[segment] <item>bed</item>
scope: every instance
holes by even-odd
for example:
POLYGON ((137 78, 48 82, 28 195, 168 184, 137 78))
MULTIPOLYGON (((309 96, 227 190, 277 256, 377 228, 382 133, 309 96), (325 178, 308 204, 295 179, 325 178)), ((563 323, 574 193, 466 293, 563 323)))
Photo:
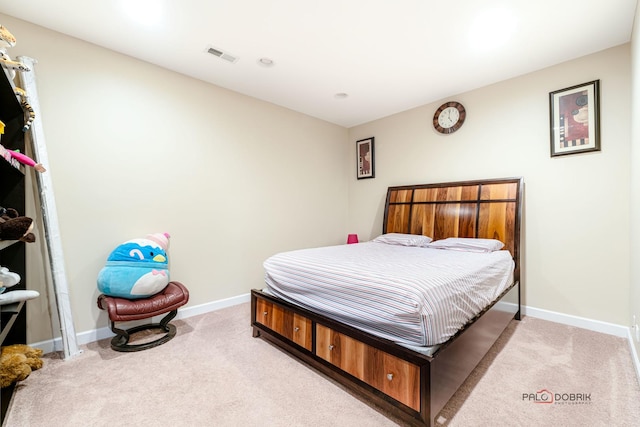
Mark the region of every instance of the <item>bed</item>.
MULTIPOLYGON (((386 245, 374 242, 297 251, 274 255, 265 262, 265 288, 251 291, 251 319, 254 337, 262 337, 396 417, 416 426, 433 426, 438 414, 498 338, 512 319, 520 319, 520 232, 523 179, 519 177, 446 183, 388 187, 381 237, 414 235, 410 245, 386 245), (454 271, 463 271, 460 262, 474 266, 478 258, 489 259, 488 255, 470 254, 453 260, 438 257, 447 252, 432 247, 448 238, 460 238, 503 243, 504 247, 495 252, 501 274, 492 281, 498 284, 486 295, 471 297, 473 287, 458 285, 468 280, 461 274, 454 274, 456 282, 446 283, 446 288, 460 287, 459 300, 441 300, 440 306, 468 307, 465 317, 451 315, 456 321, 439 329, 423 308, 415 308, 413 315, 395 309, 403 304, 417 307, 414 295, 405 281, 414 280, 403 273, 419 262, 415 254, 434 253, 437 264, 451 264, 454 271), (324 299, 319 304, 307 299, 285 278, 306 276, 312 287, 315 281, 325 283, 315 294, 324 299), (304 268, 328 265, 334 257, 343 259, 342 275, 328 269, 306 273, 290 262, 289 257, 299 259, 304 268), (375 270, 376 258, 385 266, 377 275, 368 277, 365 270, 350 270, 367 257, 367 270, 375 270), (372 286, 381 275, 398 291, 372 286), (359 304, 370 309, 368 314, 350 310, 359 304), (349 289, 347 293, 332 298, 332 292, 341 288, 349 289), (434 240, 426 243, 424 236, 434 240)), ((473 275, 486 269, 478 262, 473 275)))

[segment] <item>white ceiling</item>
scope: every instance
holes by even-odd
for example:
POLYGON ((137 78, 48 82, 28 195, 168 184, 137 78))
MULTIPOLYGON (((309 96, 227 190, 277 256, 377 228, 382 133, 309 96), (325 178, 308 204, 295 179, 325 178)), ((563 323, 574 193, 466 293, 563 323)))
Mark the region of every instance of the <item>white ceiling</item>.
POLYGON ((453 97, 457 94, 592 53, 630 41, 637 0, 229 0, 0 0, 1 12, 232 90, 347 127, 356 125, 438 100, 453 97), (504 44, 491 48, 486 42, 476 46, 482 37, 474 33, 480 16, 493 16, 497 12, 501 21, 487 25, 504 44), (124 6, 150 2, 159 9, 144 16, 158 18, 155 22, 141 23, 132 18, 124 6), (239 58, 234 64, 205 52, 210 45, 239 58), (257 62, 262 57, 273 59, 274 67, 264 67, 257 62), (339 99, 336 93, 347 93, 348 97, 339 99), (511 30, 511 38, 500 34, 511 30))

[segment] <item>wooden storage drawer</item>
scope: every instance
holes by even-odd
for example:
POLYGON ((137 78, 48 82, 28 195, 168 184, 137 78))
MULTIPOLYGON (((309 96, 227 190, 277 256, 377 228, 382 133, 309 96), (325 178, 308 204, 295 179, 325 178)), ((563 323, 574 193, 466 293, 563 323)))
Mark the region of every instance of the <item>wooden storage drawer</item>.
POLYGON ((312 324, 311 320, 263 299, 258 298, 256 302, 256 322, 260 323, 288 339, 312 352, 312 324))
POLYGON ((420 411, 420 370, 418 366, 408 362, 342 334, 320 324, 316 324, 316 355, 382 392, 417 411, 420 411))

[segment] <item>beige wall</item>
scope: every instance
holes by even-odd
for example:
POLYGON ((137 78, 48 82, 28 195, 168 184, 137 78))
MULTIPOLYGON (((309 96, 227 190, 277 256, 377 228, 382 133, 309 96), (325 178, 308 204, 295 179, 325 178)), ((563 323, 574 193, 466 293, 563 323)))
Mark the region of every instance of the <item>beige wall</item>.
MULTIPOLYGON (((640 12, 637 7, 635 17, 631 48, 631 72, 632 76, 631 93, 631 109, 632 113, 631 128, 631 222, 630 230, 631 250, 631 289, 629 301, 631 316, 635 315, 637 325, 640 325, 640 225, 637 220, 640 216, 640 43, 638 39, 640 35, 640 12)), ((640 353, 640 341, 636 340, 636 331, 632 330, 633 339, 638 353, 640 353)))
MULTIPOLYGON (((358 181, 352 176, 349 187, 349 230, 359 233, 363 241, 381 233, 386 187, 396 185, 500 177, 523 176, 525 183, 525 212, 523 220, 523 303, 532 307, 623 325, 629 325, 630 267, 629 245, 630 139, 630 45, 624 45, 530 74, 452 97, 466 105, 467 121, 457 133, 447 136, 436 134, 430 122, 441 101, 352 128, 349 132, 350 141, 375 136, 376 178, 358 181), (601 90, 601 152, 550 158, 548 92, 600 78, 601 90)), ((351 163, 355 166, 355 149, 351 149, 351 163)))
MULTIPOLYGON (((96 277, 111 250, 122 241, 165 230, 172 235, 169 254, 171 277, 188 285, 193 306, 247 293, 263 284, 262 260, 280 250, 340 243, 345 239, 348 173, 347 129, 211 85, 0 14, 1 22, 17 37, 18 43, 11 51, 11 56, 26 55, 37 59, 36 74, 43 121, 50 161, 48 167, 53 181, 75 325, 78 333, 107 326, 106 313, 96 309, 96 277)), ((49 307, 55 297, 43 291, 43 297, 28 304, 29 342, 34 343, 60 335, 49 322, 49 307)), ((42 286, 39 247, 31 244, 29 287, 37 289, 42 286)))

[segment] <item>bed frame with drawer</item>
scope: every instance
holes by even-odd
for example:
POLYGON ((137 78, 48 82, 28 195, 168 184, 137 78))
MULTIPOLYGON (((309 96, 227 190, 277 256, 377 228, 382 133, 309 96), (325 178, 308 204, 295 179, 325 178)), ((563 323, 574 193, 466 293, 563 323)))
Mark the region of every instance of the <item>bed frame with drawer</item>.
POLYGON ((390 187, 387 194, 382 233, 394 232, 427 235, 435 240, 450 237, 467 237, 500 239, 515 260, 514 281, 503 293, 430 356, 415 351, 336 321, 320 313, 313 312, 254 289, 251 293, 251 319, 254 337, 262 337, 400 419, 417 426, 434 426, 437 415, 492 346, 513 318, 520 320, 520 236, 523 178, 511 178, 390 187))

